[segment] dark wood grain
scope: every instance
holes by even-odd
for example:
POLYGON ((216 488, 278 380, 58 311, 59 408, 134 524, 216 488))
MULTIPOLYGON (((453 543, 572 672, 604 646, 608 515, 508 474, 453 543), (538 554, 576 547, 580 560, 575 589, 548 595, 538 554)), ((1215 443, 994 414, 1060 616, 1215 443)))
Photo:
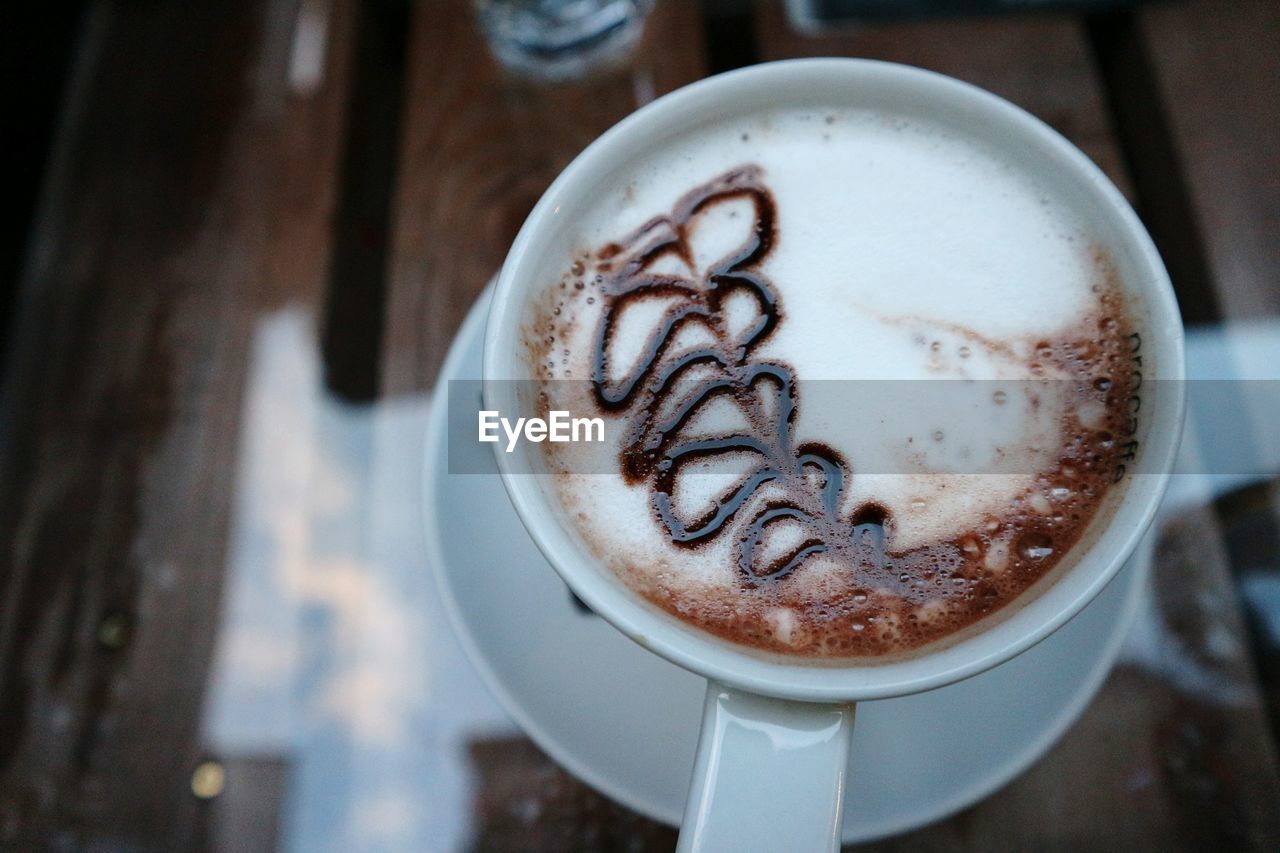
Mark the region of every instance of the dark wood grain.
POLYGON ((562 168, 593 139, 644 102, 698 78, 703 72, 700 21, 695 3, 659 3, 632 61, 619 70, 594 73, 588 80, 559 84, 536 84, 507 75, 490 57, 463 0, 417 5, 410 39, 406 105, 384 349, 384 391, 390 395, 429 389, 454 330, 489 278, 497 272, 513 237, 534 203, 562 168))
POLYGON ((1132 193, 1105 106, 1097 74, 1081 20, 1066 14, 1027 14, 996 17, 924 21, 859 26, 840 33, 813 38, 790 30, 779 2, 762 2, 758 26, 763 59, 832 55, 867 58, 904 63, 950 75, 992 91, 1031 112, 1067 137, 1089 155, 1126 194, 1132 193))
MULTIPOLYGON (((243 380, 254 321, 259 311, 288 302, 312 303, 324 287, 324 242, 340 89, 325 82, 290 84, 290 46, 299 7, 294 3, 98 3, 92 10, 88 42, 80 57, 18 311, 21 330, 3 392, 4 431, 0 467, 0 848, 180 850, 201 844, 205 814, 190 790, 190 775, 201 757, 198 730, 204 683, 218 621, 243 380)), ((343 28, 330 27, 329 58, 342 56, 343 28)))
MULTIPOLYGON (((1168 133, 1167 148, 1178 165, 1185 208, 1182 242, 1199 247, 1202 274, 1214 296, 1216 315, 1207 318, 1243 322, 1273 321, 1280 312, 1280 3, 1252 0, 1223 4, 1199 0, 1140 7, 1133 16, 1132 27, 1150 72, 1151 101, 1157 105, 1168 133)), ((1269 538, 1258 530, 1268 498, 1271 518, 1280 518, 1280 505, 1274 490, 1257 489, 1241 493, 1253 496, 1252 536, 1239 543, 1241 501, 1220 506, 1219 525, 1226 532, 1232 566, 1246 598, 1257 593, 1260 573, 1280 571, 1265 555, 1278 546, 1273 523, 1269 538)), ((1280 697, 1280 679, 1273 631, 1257 630, 1253 635, 1263 691, 1280 697)), ((1251 602, 1256 626, 1267 611, 1255 596, 1251 602)), ((1280 733, 1280 709, 1272 704, 1271 729, 1280 733)), ((1244 406, 1243 396, 1237 393, 1236 405, 1244 406)))
POLYGON ((1156 95, 1167 119, 1171 142, 1182 167, 1199 240, 1225 317, 1246 318, 1280 314, 1280 5, 1270 0, 1241 0, 1229 3, 1198 0, 1191 2, 1153 4, 1138 11, 1137 26, 1154 74, 1156 95))

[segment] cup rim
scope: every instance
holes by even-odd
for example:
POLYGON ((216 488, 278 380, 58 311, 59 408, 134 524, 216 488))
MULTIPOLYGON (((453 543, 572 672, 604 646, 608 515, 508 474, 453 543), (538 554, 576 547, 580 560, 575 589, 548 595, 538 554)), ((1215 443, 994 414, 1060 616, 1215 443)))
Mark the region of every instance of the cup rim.
POLYGON ((892 662, 857 661, 846 666, 827 662, 785 661, 731 644, 666 614, 629 589, 563 527, 529 467, 526 452, 506 453, 494 446, 498 468, 509 497, 534 542, 566 583, 592 610, 636 642, 676 664, 713 680, 765 695, 808 701, 859 701, 906 695, 961 680, 995 666, 1037 643, 1075 615, 1105 587, 1137 545, 1154 516, 1167 485, 1181 433, 1185 405, 1182 325, 1172 285, 1149 235, 1123 196, 1092 161, 1052 128, 1010 102, 970 84, 916 67, 865 59, 813 58, 765 63, 709 77, 672 92, 629 115, 586 148, 553 182, 521 227, 500 272, 486 324, 482 370, 485 408, 515 410, 509 376, 494 373, 517 358, 518 330, 526 300, 521 297, 525 272, 575 184, 619 161, 636 140, 681 127, 677 120, 700 107, 759 96, 759 91, 806 91, 813 86, 879 86, 935 99, 976 112, 1003 132, 1016 134, 1052 167, 1069 174, 1073 187, 1090 194, 1115 220, 1115 247, 1125 247, 1139 275, 1159 353, 1159 378, 1179 381, 1165 382, 1139 461, 1145 472, 1134 474, 1103 532, 1050 587, 1000 621, 952 644, 892 662))

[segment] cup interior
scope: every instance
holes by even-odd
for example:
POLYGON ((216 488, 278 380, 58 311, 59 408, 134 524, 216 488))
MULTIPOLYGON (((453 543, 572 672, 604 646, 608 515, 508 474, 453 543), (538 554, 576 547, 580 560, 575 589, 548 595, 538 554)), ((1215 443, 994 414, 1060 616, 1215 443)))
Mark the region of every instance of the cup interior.
POLYGON ((630 161, 698 123, 788 104, 808 103, 923 115, 983 138, 1043 177, 1103 236, 1143 338, 1144 389, 1139 451, 1124 482, 1113 488, 1084 537, 1056 569, 1023 594, 1026 599, 946 643, 891 662, 815 663, 752 651, 712 636, 654 607, 632 591, 595 557, 563 511, 546 476, 529 476, 545 470, 538 448, 523 443, 510 453, 497 451, 499 470, 518 514, 547 559, 579 597, 627 636, 679 665, 713 679, 762 694, 813 701, 865 701, 926 690, 972 675, 1014 656, 1061 626, 1103 589, 1135 547, 1154 514, 1167 483, 1181 429, 1184 408, 1182 326, 1169 278, 1146 232, 1121 194, 1086 156, 1049 127, 1007 101, 956 80, 908 66, 854 59, 814 59, 769 63, 710 78, 661 98, 621 122, 585 150, 550 187, 522 227, 499 276, 486 330, 483 372, 486 408, 506 412, 529 412, 529 401, 519 399, 522 383, 506 381, 533 378, 521 342, 521 327, 533 298, 559 277, 555 267, 571 255, 567 225, 630 161))

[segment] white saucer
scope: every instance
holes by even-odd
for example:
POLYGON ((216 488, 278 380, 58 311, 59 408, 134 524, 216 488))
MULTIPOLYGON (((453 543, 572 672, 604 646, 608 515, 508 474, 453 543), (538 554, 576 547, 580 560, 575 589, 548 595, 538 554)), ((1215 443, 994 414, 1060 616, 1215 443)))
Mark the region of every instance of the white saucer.
MULTIPOLYGON (((507 711, 542 749, 585 783, 646 816, 675 826, 680 822, 697 740, 706 681, 635 645, 600 618, 581 610, 527 535, 506 496, 488 448, 454 448, 455 470, 485 470, 490 474, 449 474, 445 424, 448 380, 479 378, 482 331, 490 293, 486 290, 463 323, 440 375, 427 440, 425 511, 428 550, 449 615, 472 662, 507 711)), ((854 732, 843 822, 844 842, 865 841, 922 826, 964 808, 1004 785, 1036 761, 1081 713, 1105 678, 1133 617, 1151 553, 1150 538, 1098 598, 1059 631, 1015 659, 964 682, 906 698, 860 703, 854 732)))

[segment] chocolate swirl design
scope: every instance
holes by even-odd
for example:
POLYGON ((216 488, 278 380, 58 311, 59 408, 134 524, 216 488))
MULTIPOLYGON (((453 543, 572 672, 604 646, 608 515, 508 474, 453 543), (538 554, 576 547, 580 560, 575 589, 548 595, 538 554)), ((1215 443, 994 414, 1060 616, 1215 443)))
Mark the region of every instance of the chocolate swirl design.
POLYGON ((620 461, 628 482, 651 484, 651 504, 674 544, 690 548, 724 534, 749 504, 755 514, 740 527, 736 558, 742 584, 748 588, 783 580, 813 555, 826 554, 874 573, 883 564, 886 511, 877 505, 862 506, 848 519, 840 515, 849 466, 833 448, 813 442, 796 446, 792 432, 799 400, 791 367, 757 358, 756 351, 783 319, 778 294, 760 268, 777 241, 776 206, 758 167, 743 165, 685 194, 670 214, 650 220, 620 244, 609 244, 599 254, 604 308, 594 341, 593 385, 596 401, 604 410, 631 413, 620 461), (751 468, 702 515, 686 519, 677 510, 675 496, 680 475, 703 463, 733 454, 752 457, 751 468), (748 201, 755 217, 743 242, 699 272, 693 243, 701 218, 719 205, 748 201), (610 363, 616 334, 625 311, 653 299, 666 305, 632 364, 615 376, 610 363), (707 437, 690 434, 689 425, 714 402, 725 399, 740 407, 750 429, 707 437), (760 558, 770 533, 781 524, 801 525, 800 542, 766 561, 760 558), (726 305, 742 294, 755 303, 754 318, 742 328, 731 328, 726 305), (681 332, 700 325, 709 341, 698 345, 680 345, 681 332), (768 498, 752 501, 767 485, 768 498))

